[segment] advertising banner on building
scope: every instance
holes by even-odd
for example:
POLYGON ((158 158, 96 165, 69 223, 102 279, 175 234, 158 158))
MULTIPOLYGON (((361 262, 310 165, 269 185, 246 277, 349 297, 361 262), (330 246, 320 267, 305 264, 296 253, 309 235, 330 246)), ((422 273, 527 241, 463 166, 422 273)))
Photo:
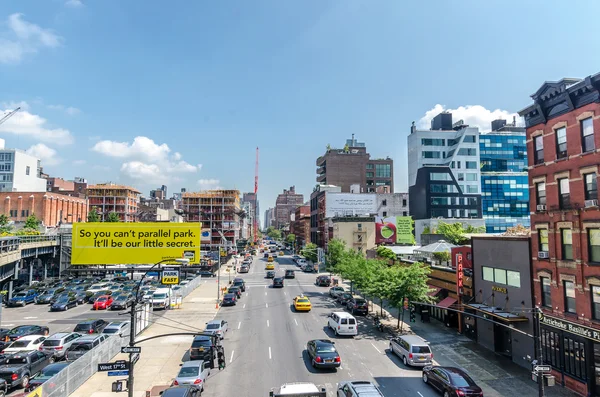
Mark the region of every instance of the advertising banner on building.
POLYGON ((71 263, 76 265, 99 264, 153 264, 168 259, 189 259, 190 263, 198 263, 200 256, 201 223, 166 223, 162 222, 148 223, 108 223, 73 223, 71 263))
POLYGON ((326 212, 325 217, 330 218, 336 216, 340 217, 345 216, 353 216, 374 214, 377 213, 377 205, 376 194, 362 194, 342 193, 326 192, 326 212))
POLYGON ((375 242, 377 244, 414 244, 413 227, 413 222, 411 216, 394 216, 390 217, 376 217, 375 220, 376 231, 375 242))

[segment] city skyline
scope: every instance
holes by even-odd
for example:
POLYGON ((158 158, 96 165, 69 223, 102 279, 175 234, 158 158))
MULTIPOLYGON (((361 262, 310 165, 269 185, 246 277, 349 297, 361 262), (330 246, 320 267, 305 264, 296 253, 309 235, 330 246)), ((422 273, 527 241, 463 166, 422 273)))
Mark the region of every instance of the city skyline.
MULTIPOLYGON (((144 1, 148 19, 128 20, 141 3, 59 1, 43 2, 7 1, 0 18, 0 70, 4 77, 0 113, 21 106, 21 110, 0 128, 7 148, 20 148, 40 158, 47 174, 63 178, 84 177, 92 183, 114 182, 132 185, 146 194, 164 183, 172 192, 220 187, 253 192, 255 146, 261 149, 258 197, 263 209, 274 207, 278 192, 291 185, 308 198, 314 186, 314 163, 328 145, 341 148, 353 133, 375 157, 394 159, 395 192, 407 192, 406 141, 413 120, 422 129, 441 110, 450 110, 456 119, 489 132, 491 121, 500 117, 509 120, 526 105, 542 79, 551 81, 566 77, 583 77, 595 72, 600 56, 561 36, 532 50, 522 45, 523 37, 537 33, 526 20, 529 13, 540 12, 534 5, 509 2, 458 8, 443 4, 433 9, 384 2, 370 7, 329 2, 306 2, 301 5, 267 2, 251 5, 240 2, 231 8, 225 5, 186 4, 174 10, 168 26, 160 21, 161 3, 144 1), (501 41, 491 32, 505 22, 488 16, 505 12, 520 29, 506 32, 501 41), (566 59, 555 60, 551 49, 569 45, 581 54, 575 64, 566 59), (437 58, 453 59, 458 41, 464 57, 440 70, 437 58), (472 21, 468 28, 454 25, 458 17, 472 21), (434 22, 426 32, 419 28, 422 19, 434 22), (419 29, 419 37, 404 41, 419 29), (160 40, 155 37, 155 28, 161 31, 160 40), (515 60, 507 69, 505 59, 515 60), (449 44, 440 43, 441 34, 449 44)), ((575 35, 587 36, 596 3, 590 2, 581 23, 573 27, 575 35)), ((566 4, 541 11, 549 20, 568 11, 566 4)))

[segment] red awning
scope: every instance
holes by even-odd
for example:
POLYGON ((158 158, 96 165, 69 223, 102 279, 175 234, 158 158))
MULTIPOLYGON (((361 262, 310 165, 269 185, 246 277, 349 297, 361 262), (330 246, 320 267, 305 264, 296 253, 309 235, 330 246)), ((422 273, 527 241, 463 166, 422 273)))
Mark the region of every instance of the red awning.
POLYGON ((438 303, 437 306, 441 308, 447 308, 457 302, 456 298, 448 297, 438 303))
POLYGON ((433 297, 437 295, 441 290, 441 288, 433 286, 427 286, 430 288, 430 292, 428 292, 428 295, 433 297))

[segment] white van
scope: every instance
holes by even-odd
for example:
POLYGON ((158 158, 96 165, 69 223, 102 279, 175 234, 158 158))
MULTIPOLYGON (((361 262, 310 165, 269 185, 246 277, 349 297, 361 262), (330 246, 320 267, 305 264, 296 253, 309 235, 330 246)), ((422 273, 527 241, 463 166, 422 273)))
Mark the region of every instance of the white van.
POLYGON ((332 312, 329 316, 328 323, 328 327, 333 330, 336 336, 345 335, 349 335, 354 336, 358 334, 358 324, 355 317, 345 312, 332 312))
POLYGON ((160 288, 155 290, 152 296, 151 302, 153 309, 166 309, 170 307, 171 297, 171 288, 160 288))

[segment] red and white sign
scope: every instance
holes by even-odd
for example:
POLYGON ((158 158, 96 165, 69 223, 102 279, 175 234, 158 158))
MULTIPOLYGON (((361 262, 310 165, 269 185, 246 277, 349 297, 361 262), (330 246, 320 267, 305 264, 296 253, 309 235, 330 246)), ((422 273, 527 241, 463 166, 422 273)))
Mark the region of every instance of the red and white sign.
POLYGON ((463 279, 464 275, 463 270, 463 261, 462 254, 458 253, 456 258, 457 260, 457 293, 459 296, 462 295, 463 285, 463 279))

